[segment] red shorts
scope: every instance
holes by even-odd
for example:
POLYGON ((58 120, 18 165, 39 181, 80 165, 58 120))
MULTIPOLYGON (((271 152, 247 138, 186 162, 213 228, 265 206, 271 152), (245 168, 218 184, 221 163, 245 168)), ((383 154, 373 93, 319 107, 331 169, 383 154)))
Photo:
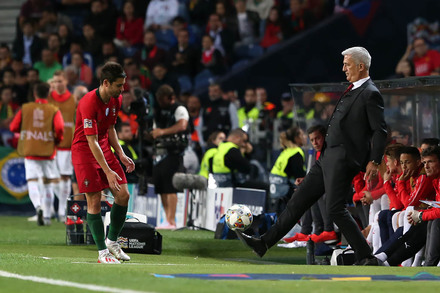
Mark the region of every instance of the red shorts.
MULTIPOLYGON (((109 188, 109 184, 106 176, 104 172, 100 166, 96 164, 75 164, 74 167, 76 178, 78 183, 79 191, 82 193, 87 193, 98 192, 103 190, 109 188)), ((115 157, 114 159, 108 160, 107 163, 111 169, 117 173, 122 180, 118 184, 126 184, 127 182, 125 174, 118 160, 115 157)))

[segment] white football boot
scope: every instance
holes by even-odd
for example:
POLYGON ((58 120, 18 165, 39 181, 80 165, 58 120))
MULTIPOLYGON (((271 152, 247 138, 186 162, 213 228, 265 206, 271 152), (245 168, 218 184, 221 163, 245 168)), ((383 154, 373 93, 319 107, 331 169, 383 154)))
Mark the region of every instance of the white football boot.
POLYGON ((106 243, 108 250, 119 260, 125 261, 129 261, 131 258, 122 250, 120 245, 118 242, 109 240, 110 239, 106 239, 105 243, 106 243))
POLYGON ((99 255, 98 259, 98 263, 111 264, 120 264, 120 262, 115 257, 112 253, 108 252, 107 252, 99 255))

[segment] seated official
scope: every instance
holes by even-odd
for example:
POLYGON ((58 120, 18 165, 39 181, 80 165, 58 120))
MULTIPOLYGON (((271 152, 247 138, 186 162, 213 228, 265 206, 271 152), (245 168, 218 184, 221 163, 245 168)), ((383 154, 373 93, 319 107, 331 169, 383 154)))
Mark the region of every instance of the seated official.
POLYGON ((219 144, 217 153, 213 156, 213 176, 218 187, 233 187, 246 181, 245 174, 249 174, 252 168, 250 162, 243 155, 252 153, 252 146, 248 141, 248 135, 242 130, 238 128, 230 132, 227 138, 226 142, 219 144))
POLYGON ((226 139, 226 136, 224 132, 220 131, 214 131, 209 137, 207 142, 208 146, 208 148, 205 153, 203 157, 201 162, 199 174, 207 179, 209 179, 209 174, 213 172, 212 170, 213 160, 214 155, 216 154, 218 150, 218 146, 226 139))
POLYGON ((272 205, 276 205, 278 201, 290 196, 293 192, 295 188, 295 184, 294 183, 296 179, 304 177, 306 173, 305 164, 305 156, 301 147, 306 144, 306 137, 302 129, 298 127, 291 127, 286 131, 281 133, 279 139, 283 150, 277 159, 273 167, 269 176, 270 186, 270 197, 272 205))

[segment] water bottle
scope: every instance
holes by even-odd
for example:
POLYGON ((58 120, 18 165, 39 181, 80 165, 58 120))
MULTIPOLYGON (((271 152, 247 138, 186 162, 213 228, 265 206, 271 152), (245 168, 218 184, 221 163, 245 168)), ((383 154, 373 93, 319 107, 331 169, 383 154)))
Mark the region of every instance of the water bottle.
POLYGON ((306 259, 306 263, 309 265, 315 265, 315 258, 314 243, 310 238, 307 242, 306 248, 307 254, 306 259))
POLYGON ((84 244, 84 234, 83 223, 82 219, 78 217, 78 218, 75 223, 76 233, 77 239, 77 243, 80 244, 84 244))
POLYGON ((66 221, 66 230, 67 240, 67 244, 77 244, 77 239, 75 231, 75 223, 69 216, 66 221))

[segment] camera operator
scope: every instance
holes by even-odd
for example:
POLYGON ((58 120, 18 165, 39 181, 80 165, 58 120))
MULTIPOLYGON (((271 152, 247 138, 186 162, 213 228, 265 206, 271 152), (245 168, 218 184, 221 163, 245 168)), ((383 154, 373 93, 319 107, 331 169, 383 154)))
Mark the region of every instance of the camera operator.
POLYGON ((177 202, 177 190, 173 186, 172 181, 173 175, 177 172, 181 172, 184 170, 183 163, 183 153, 188 144, 188 127, 189 115, 187 109, 182 105, 176 102, 176 97, 172 88, 168 85, 161 85, 156 92, 156 100, 159 106, 155 108, 153 129, 150 134, 154 140, 153 173, 153 181, 155 188, 155 193, 160 194, 168 225, 159 228, 165 228, 172 229, 176 228, 175 217, 177 202))

